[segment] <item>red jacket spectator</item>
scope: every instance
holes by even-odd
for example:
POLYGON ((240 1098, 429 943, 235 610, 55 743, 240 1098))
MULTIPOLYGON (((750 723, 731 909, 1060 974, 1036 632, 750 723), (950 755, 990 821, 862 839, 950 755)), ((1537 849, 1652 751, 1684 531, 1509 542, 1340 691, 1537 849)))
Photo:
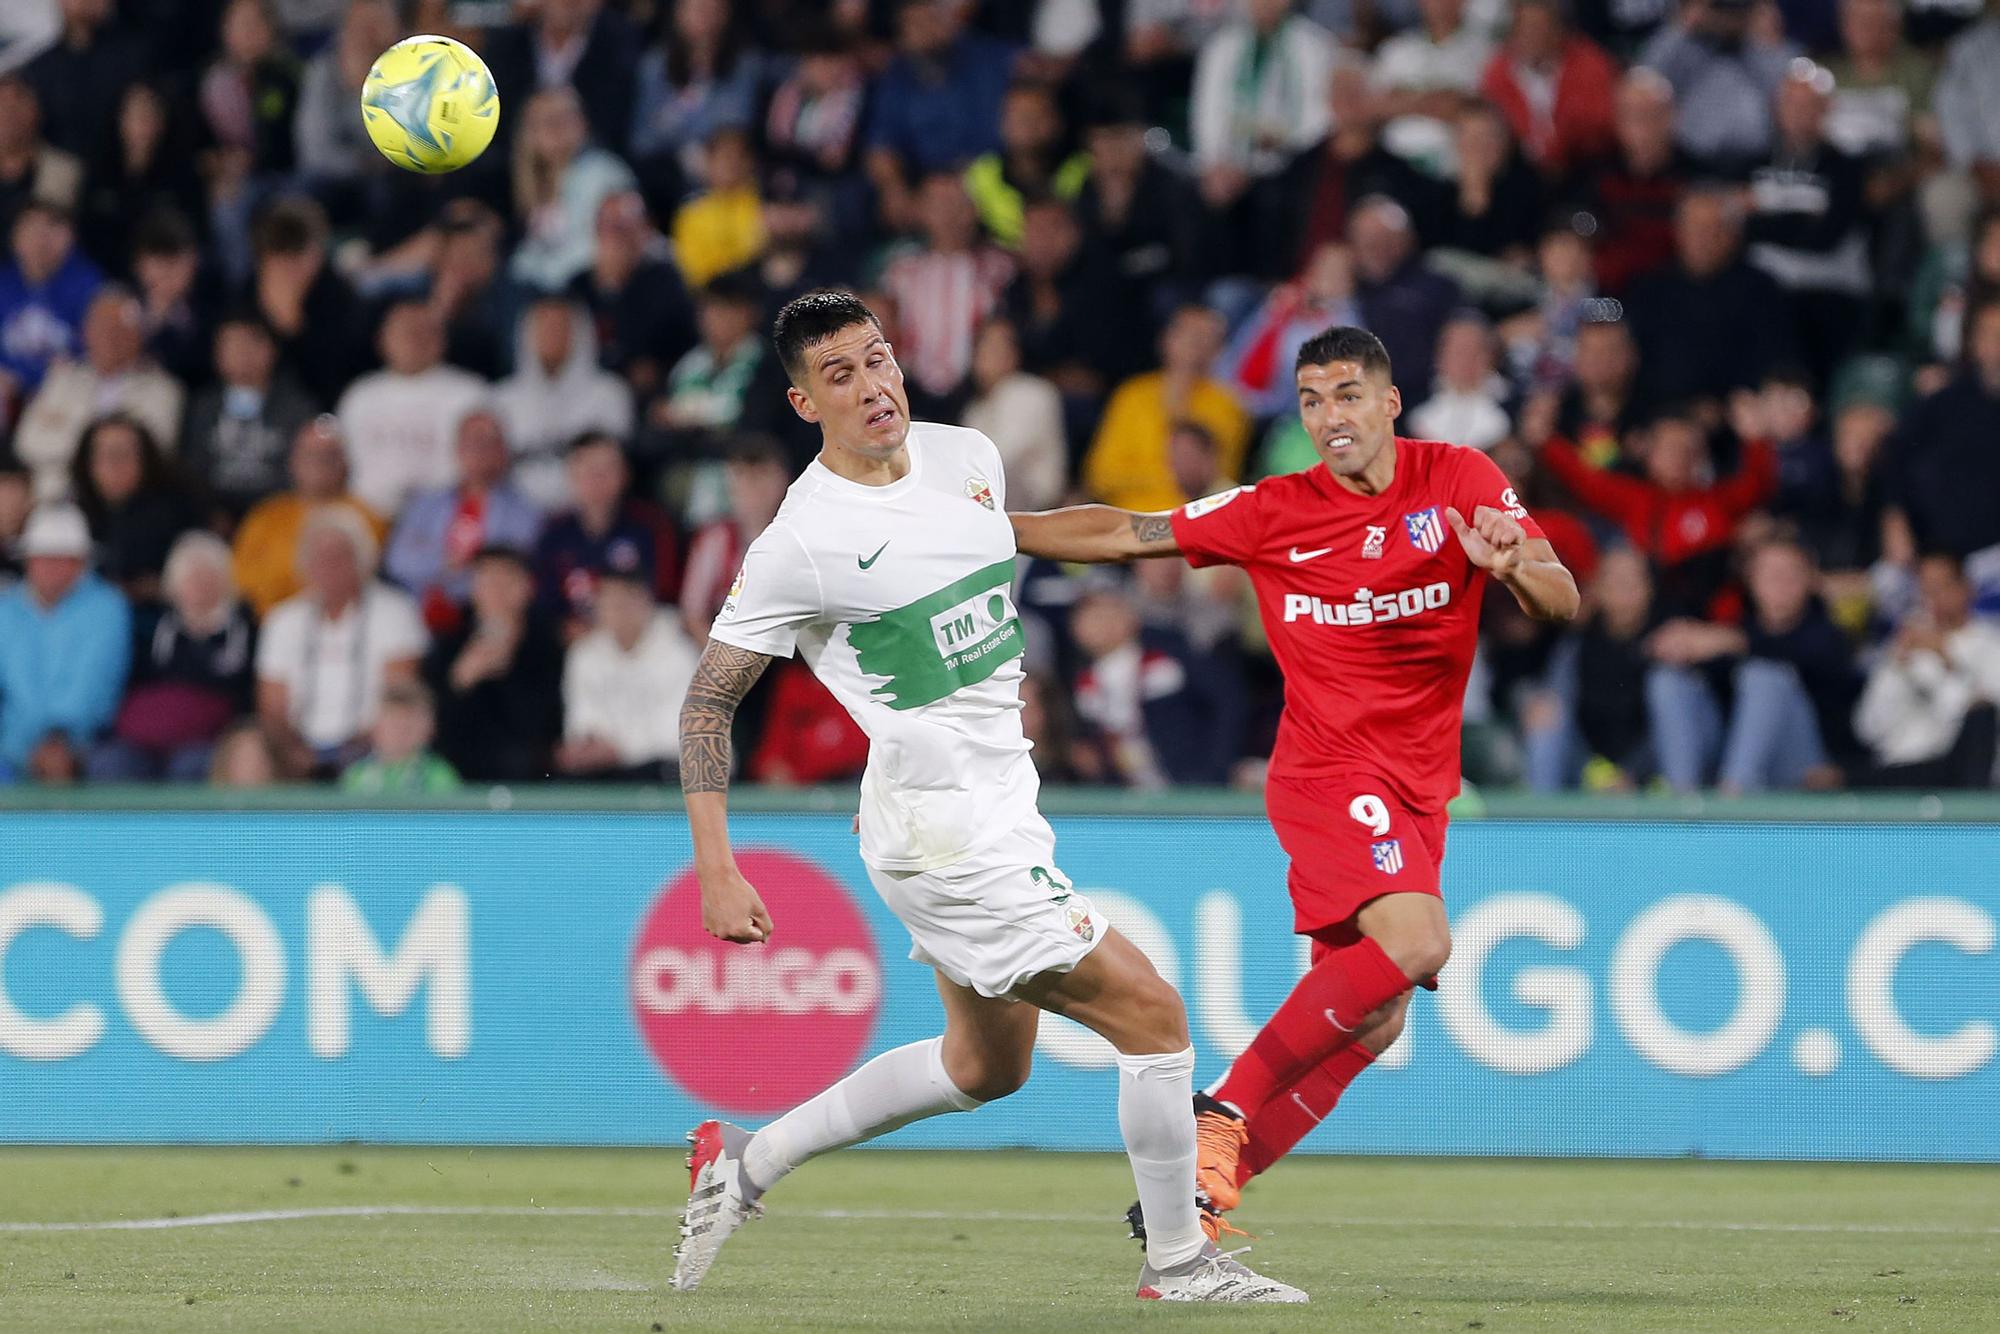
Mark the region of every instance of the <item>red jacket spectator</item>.
POLYGON ((869 741, 844 708, 803 663, 795 659, 778 665, 760 742, 750 762, 749 775, 754 782, 788 786, 820 784, 853 778, 867 765, 869 741))
POLYGON ((1503 114, 1526 155, 1546 176, 1559 176, 1584 161, 1609 153, 1614 143, 1614 90, 1620 75, 1617 66, 1602 49, 1585 37, 1562 34, 1559 28, 1546 35, 1528 29, 1561 22, 1548 6, 1524 2, 1517 10, 1513 33, 1487 64, 1481 84, 1481 94, 1503 114), (1544 101, 1532 97, 1522 76, 1538 68, 1554 85, 1544 101))

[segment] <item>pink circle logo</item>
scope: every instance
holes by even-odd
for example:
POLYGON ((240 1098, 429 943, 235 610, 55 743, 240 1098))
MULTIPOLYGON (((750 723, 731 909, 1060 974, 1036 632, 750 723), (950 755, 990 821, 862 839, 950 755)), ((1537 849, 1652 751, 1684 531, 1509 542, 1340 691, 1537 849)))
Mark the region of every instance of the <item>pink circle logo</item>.
POLYGON ((699 885, 692 868, 666 885, 641 926, 631 963, 631 996, 639 1027, 663 1072, 698 1101, 735 1114, 780 1112, 821 1091, 850 1070, 868 1044, 880 1007, 883 978, 872 934, 845 887, 815 863, 784 852, 762 850, 738 853, 738 865, 763 898, 776 926, 772 944, 748 946, 719 941, 702 930, 699 885))

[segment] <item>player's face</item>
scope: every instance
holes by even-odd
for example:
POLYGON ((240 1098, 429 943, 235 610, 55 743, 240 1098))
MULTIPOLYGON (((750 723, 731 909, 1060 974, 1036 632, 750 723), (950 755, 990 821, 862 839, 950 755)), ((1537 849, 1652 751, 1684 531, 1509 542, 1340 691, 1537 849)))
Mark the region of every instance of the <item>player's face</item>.
POLYGON ((873 323, 853 324, 807 349, 805 385, 792 387, 787 395, 801 419, 820 425, 826 441, 870 459, 888 459, 904 446, 911 421, 903 377, 890 346, 873 323))
POLYGON ((1402 408, 1400 393, 1385 374, 1367 372, 1358 362, 1340 361, 1301 367, 1296 376, 1302 423, 1325 467, 1336 477, 1351 478, 1363 475, 1393 440, 1395 421, 1402 408))

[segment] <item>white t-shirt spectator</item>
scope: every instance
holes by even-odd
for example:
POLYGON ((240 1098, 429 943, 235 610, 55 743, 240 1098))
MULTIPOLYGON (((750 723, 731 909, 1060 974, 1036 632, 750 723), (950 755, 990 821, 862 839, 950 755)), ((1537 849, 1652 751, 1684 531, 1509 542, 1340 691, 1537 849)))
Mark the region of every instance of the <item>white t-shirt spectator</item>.
POLYGON ((1310 20, 1294 15, 1286 19, 1262 50, 1250 23, 1235 23, 1217 32, 1203 46, 1197 59, 1190 112, 1190 128, 1195 159, 1204 166, 1225 162, 1261 176, 1281 169, 1292 155, 1320 141, 1330 128, 1329 91, 1337 52, 1331 35, 1310 20))
POLYGON ((1488 384, 1475 389, 1463 390, 1441 385, 1433 395, 1409 415, 1408 422, 1412 438, 1438 440, 1488 451, 1511 433, 1511 422, 1500 401, 1505 384, 1495 376, 1488 384))
POLYGON ((394 516, 410 493, 448 486, 456 481, 455 440, 460 420, 487 400, 488 386, 479 377, 456 367, 440 365, 411 376, 383 370, 362 376, 343 394, 336 412, 346 441, 351 473, 350 491, 382 516, 394 516))
POLYGON ((1901 661, 1893 652, 1886 654, 1872 672, 1855 712, 1855 731, 1884 764, 1918 763, 1944 757, 1956 742, 1968 711, 1980 703, 2000 704, 2000 624, 1974 619, 1948 636, 1943 654, 1922 650, 1901 661))
POLYGON ((999 449, 1005 469, 1009 497, 1018 508, 1031 511, 1049 508, 1059 502, 1066 479, 1067 451, 1060 393, 1048 380, 1019 371, 998 381, 990 392, 974 398, 963 411, 960 424, 987 435, 999 449))
POLYGON ((630 387, 622 378, 599 367, 595 333, 589 320, 579 315, 574 322, 569 358, 552 374, 535 357, 525 319, 517 339, 516 372, 498 385, 493 398, 515 460, 513 483, 545 512, 559 511, 572 503, 563 457, 566 447, 585 431, 603 431, 625 440, 633 429, 634 409, 630 387))
POLYGON ((606 629, 594 629, 571 646, 565 666, 563 688, 565 738, 574 741, 594 737, 611 742, 624 766, 679 760, 678 712, 701 653, 670 611, 657 611, 631 652, 624 651, 606 629))
POLYGON ((61 498, 69 493, 69 468, 88 426, 99 417, 113 413, 129 414, 144 424, 162 450, 170 455, 176 451, 182 422, 184 391, 178 380, 150 363, 117 375, 105 376, 81 361, 54 366, 23 413, 14 438, 14 453, 32 469, 37 499, 61 498))
POLYGON ((287 688, 290 720, 308 744, 321 749, 342 745, 373 725, 379 711, 387 664, 422 656, 429 641, 414 600, 401 591, 375 581, 342 616, 329 622, 309 595, 297 596, 276 606, 266 619, 257 648, 257 678, 282 684, 287 688))

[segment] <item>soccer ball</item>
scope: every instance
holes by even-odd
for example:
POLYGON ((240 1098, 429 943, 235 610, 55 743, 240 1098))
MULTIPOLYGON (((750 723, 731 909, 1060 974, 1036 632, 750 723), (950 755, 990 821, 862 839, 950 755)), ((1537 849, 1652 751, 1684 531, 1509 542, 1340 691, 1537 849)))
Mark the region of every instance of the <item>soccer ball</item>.
POLYGON ((363 85, 361 106, 365 127, 375 146, 393 163, 408 170, 428 174, 450 172, 470 164, 490 145, 499 121, 499 99, 492 76, 478 55, 462 43, 446 36, 417 35, 396 43, 375 60, 363 85))

